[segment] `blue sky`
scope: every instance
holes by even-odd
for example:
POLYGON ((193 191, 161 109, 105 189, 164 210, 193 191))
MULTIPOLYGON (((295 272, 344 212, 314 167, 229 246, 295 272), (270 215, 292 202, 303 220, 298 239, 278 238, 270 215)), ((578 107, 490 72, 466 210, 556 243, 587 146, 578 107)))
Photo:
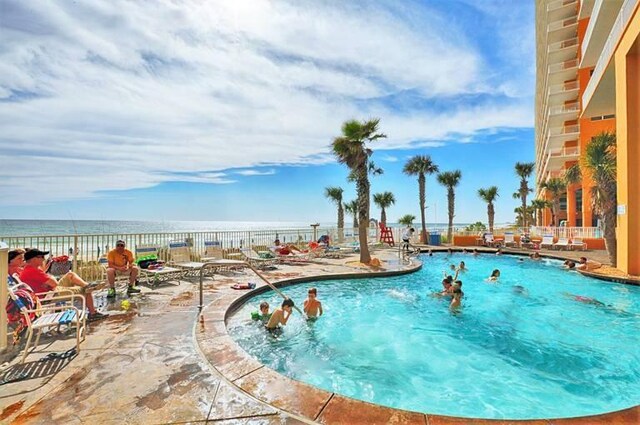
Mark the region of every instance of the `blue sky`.
MULTIPOLYGON (((132 2, 102 1, 41 3, 36 10, 24 2, 0 0, 2 46, 0 50, 0 171, 0 218, 298 221, 335 221, 335 209, 323 196, 324 186, 343 186, 346 200, 355 197, 354 185, 346 181, 347 170, 335 162, 329 147, 344 120, 378 117, 388 138, 373 145, 375 161, 386 173, 372 179, 372 193, 392 190, 398 201, 387 213, 392 221, 407 213, 419 216, 416 181, 400 172, 407 159, 416 154, 429 154, 442 170, 461 169, 463 176, 457 194, 457 222, 486 220, 486 209, 476 194, 478 188, 497 184, 501 195, 496 207, 498 222, 513 221, 513 208, 519 204, 510 197, 519 185, 513 171, 514 162, 534 160, 533 129, 534 51, 533 2, 455 0, 364 2, 261 1, 161 2, 153 9, 132 2)), ((427 182, 428 221, 446 221, 446 193, 432 175, 427 182)), ((373 206, 372 217, 380 214, 373 206)))

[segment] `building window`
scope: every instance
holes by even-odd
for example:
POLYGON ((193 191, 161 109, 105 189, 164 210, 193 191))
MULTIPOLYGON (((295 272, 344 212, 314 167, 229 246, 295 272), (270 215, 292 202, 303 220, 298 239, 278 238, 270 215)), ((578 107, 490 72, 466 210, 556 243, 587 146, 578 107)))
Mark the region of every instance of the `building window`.
POLYGON ((560 210, 561 211, 567 211, 567 199, 566 195, 559 198, 560 210))
POLYGON ((576 198, 575 197, 576 202, 576 212, 581 212, 582 210, 582 189, 579 189, 575 192, 576 198))

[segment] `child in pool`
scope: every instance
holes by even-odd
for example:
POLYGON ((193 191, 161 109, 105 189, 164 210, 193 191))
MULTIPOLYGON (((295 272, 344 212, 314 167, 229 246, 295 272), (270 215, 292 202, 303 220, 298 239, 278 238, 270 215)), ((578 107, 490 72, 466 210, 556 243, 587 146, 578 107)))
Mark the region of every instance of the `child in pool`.
POLYGON ((266 302, 262 302, 259 307, 259 313, 257 312, 252 312, 251 316, 253 320, 258 321, 258 320, 265 324, 268 322, 271 317, 271 315, 269 312, 269 304, 266 302))
POLYGON ((272 332, 280 328, 280 325, 285 326, 290 317, 294 304, 293 300, 287 298, 282 302, 281 307, 275 310, 271 316, 266 326, 266 329, 272 332))
POLYGON ((467 270, 466 265, 464 261, 461 261, 459 265, 458 270, 466 272, 468 269, 467 270))
POLYGON ((321 302, 317 298, 317 288, 310 288, 308 291, 308 299, 304 301, 303 310, 309 319, 316 318, 322 315, 323 311, 321 302))
POLYGON ((450 305, 450 309, 453 310, 457 310, 461 308, 461 302, 462 292, 460 288, 455 288, 453 292, 453 296, 450 305))

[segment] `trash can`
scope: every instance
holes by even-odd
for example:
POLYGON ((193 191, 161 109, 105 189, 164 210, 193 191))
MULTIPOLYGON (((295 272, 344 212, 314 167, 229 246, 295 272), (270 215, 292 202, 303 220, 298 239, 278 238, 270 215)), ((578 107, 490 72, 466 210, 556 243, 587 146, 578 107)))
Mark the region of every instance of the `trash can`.
POLYGON ((441 244, 441 235, 438 233, 430 233, 429 236, 429 245, 436 246, 440 246, 441 244))

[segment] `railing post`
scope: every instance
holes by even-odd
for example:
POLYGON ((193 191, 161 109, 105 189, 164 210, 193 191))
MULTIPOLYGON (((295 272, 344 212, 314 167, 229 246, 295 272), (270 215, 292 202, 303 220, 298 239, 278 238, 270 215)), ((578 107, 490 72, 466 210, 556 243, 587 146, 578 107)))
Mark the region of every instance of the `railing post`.
POLYGON ((77 265, 77 259, 79 251, 78 246, 78 236, 74 234, 73 253, 73 257, 72 268, 76 273, 78 272, 77 265))
POLYGON ((0 352, 6 351, 7 345, 8 325, 6 309, 8 294, 7 282, 8 274, 8 245, 3 242, 0 242, 0 352))

